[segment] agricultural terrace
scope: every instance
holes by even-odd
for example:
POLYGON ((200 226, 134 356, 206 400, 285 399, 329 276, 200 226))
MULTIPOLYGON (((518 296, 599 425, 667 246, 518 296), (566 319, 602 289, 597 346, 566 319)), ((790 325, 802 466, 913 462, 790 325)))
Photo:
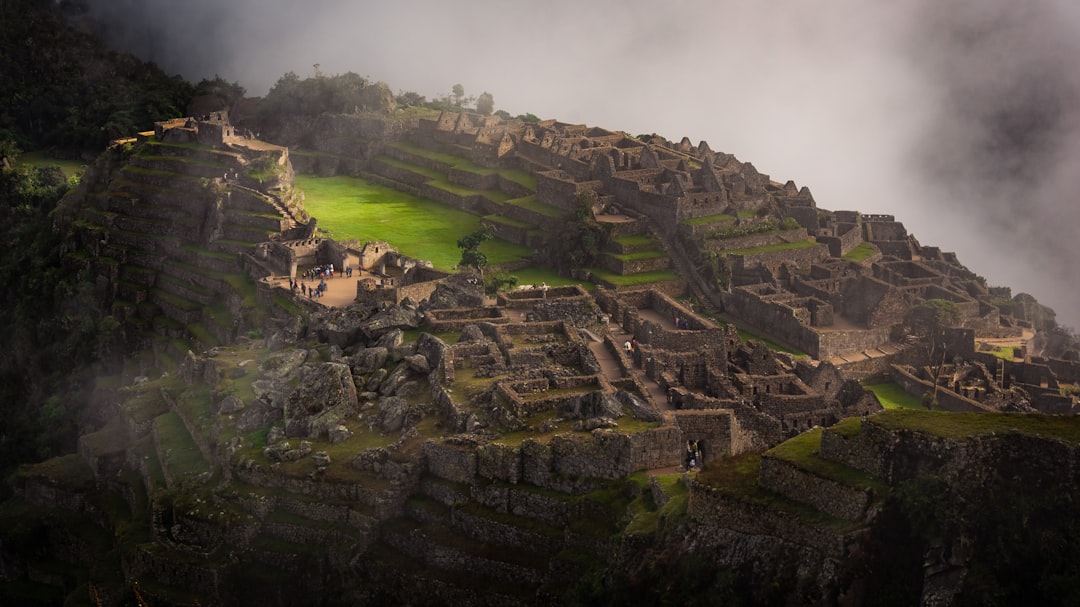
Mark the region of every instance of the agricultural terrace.
MULTIPOLYGON (((357 240, 361 242, 377 240, 386 241, 408 256, 431 261, 438 270, 450 271, 462 257, 456 245, 458 239, 479 229, 481 218, 450 206, 356 178, 344 176, 322 177, 305 174, 296 176, 295 185, 305 193, 305 207, 311 215, 317 218, 319 229, 338 241, 357 240)), ((490 266, 528 258, 532 250, 500 239, 493 239, 482 244, 480 249, 487 257, 490 266)))

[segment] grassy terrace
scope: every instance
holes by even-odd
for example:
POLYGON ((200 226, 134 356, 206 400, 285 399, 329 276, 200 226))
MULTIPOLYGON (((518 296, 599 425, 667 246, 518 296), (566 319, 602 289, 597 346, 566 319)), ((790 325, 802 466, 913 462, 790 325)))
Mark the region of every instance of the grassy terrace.
POLYGON ((876 395, 879 401, 885 409, 911 409, 926 411, 919 398, 908 393, 900 386, 893 382, 874 382, 876 383, 864 384, 864 388, 868 389, 876 395))
POLYGON ((430 180, 445 179, 446 174, 434 169, 409 163, 384 155, 380 155, 374 159, 392 167, 400 168, 425 177, 430 180))
POLYGON ((727 250, 723 251, 724 254, 733 255, 752 255, 768 253, 779 251, 792 250, 822 246, 815 241, 805 240, 795 241, 796 242, 780 243, 749 248, 727 250))
POLYGON ((498 174, 508 180, 519 184, 533 191, 537 188, 535 176, 525 171, 508 169, 495 169, 482 167, 465 158, 455 155, 431 151, 407 142, 398 141, 389 145, 414 155, 447 164, 456 169, 483 175, 498 174))
POLYGON ((566 212, 559 208, 543 202, 539 201, 535 195, 508 200, 507 199, 506 204, 527 209, 545 216, 555 218, 561 218, 565 216, 566 212))
POLYGON ((623 254, 607 253, 612 257, 624 261, 659 258, 667 257, 667 253, 661 250, 652 249, 623 254))
MULTIPOLYGON (((60 159, 51 157, 44 151, 33 151, 24 153, 18 156, 18 163, 40 168, 42 167, 55 166, 59 167, 67 179, 81 175, 86 170, 87 166, 84 162, 77 160, 60 159)), ((535 190, 535 179, 533 188, 535 190)))
POLYGON ((968 413, 903 409, 887 411, 869 418, 869 422, 889 429, 905 429, 919 431, 946 438, 961 439, 979 435, 1014 433, 1059 439, 1074 445, 1080 445, 1080 418, 1073 416, 1059 416, 1036 414, 1022 414, 1004 413, 1000 414, 968 413))
POLYGON ((597 268, 586 268, 596 279, 610 283, 618 287, 623 287, 644 285, 659 282, 663 282, 677 280, 681 278, 679 274, 673 270, 664 270, 624 275, 619 275, 603 269, 597 268))
POLYGON ((536 226, 527 222, 497 215, 487 215, 483 217, 484 221, 495 224, 501 224, 521 229, 532 229, 536 226))
POLYGON ((862 489, 872 489, 883 494, 889 490, 883 481, 860 470, 818 457, 818 451, 821 442, 822 428, 816 428, 792 438, 769 450, 765 454, 791 463, 820 477, 838 482, 845 485, 862 489))
POLYGON ((811 506, 796 502, 760 487, 758 483, 760 468, 760 454, 749 453, 743 455, 727 457, 722 460, 707 466, 695 476, 697 481, 714 488, 731 497, 760 505, 767 508, 787 512, 796 516, 808 524, 843 531, 857 528, 859 524, 833 517, 811 506))
POLYGON ((538 285, 544 283, 550 286, 560 286, 578 284, 588 291, 591 292, 595 290, 596 284, 558 275, 553 269, 547 267, 531 266, 523 268, 514 270, 508 273, 518 278, 518 285, 538 285))
POLYGON ((858 262, 862 261, 876 254, 878 252, 869 244, 864 242, 860 244, 847 253, 843 255, 843 258, 851 261, 858 262))
POLYGON ((658 242, 652 235, 628 235, 626 236, 621 236, 614 239, 615 242, 625 247, 642 246, 657 246, 658 242))
POLYGON ((763 343, 771 350, 791 354, 797 357, 808 357, 809 355, 802 351, 784 346, 743 328, 737 327, 737 331, 740 337, 744 342, 751 340, 757 341, 763 343))
MULTIPOLYGON (((443 204, 355 178, 342 176, 323 178, 310 175, 297 175, 295 181, 297 187, 306 193, 305 205, 309 212, 319 220, 319 228, 338 240, 387 241, 407 256, 431 261, 437 269, 448 271, 460 260, 461 252, 456 246, 456 240, 480 228, 481 218, 443 204)), ((486 254, 491 265, 519 260, 532 254, 530 249, 495 238, 481 245, 481 251, 486 254)))

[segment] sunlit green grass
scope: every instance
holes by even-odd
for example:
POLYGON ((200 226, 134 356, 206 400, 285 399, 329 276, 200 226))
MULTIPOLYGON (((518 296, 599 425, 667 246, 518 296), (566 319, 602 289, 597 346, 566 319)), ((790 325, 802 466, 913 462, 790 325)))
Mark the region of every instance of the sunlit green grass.
POLYGON ((863 386, 873 392, 877 397, 879 401, 885 409, 904 409, 927 410, 919 398, 907 393, 902 387, 895 383, 891 382, 887 383, 877 383, 863 386))
POLYGON ((58 166, 69 180, 74 175, 81 175, 86 169, 86 163, 80 160, 72 160, 52 158, 42 151, 26 152, 18 156, 18 163, 25 164, 37 167, 58 166))
POLYGON ((808 357, 809 355, 797 349, 786 347, 771 340, 741 327, 737 327, 738 334, 743 341, 747 341, 752 340, 761 342, 774 351, 789 353, 797 357, 808 357))
POLYGON ((862 261, 876 254, 878 252, 869 244, 864 242, 859 244, 843 256, 845 259, 857 262, 862 261))
POLYGON ((618 287, 624 287, 644 285, 659 282, 678 280, 681 277, 673 270, 663 270, 648 272, 621 275, 599 268, 587 268, 590 273, 597 279, 605 281, 618 287))
POLYGON ((597 287, 592 283, 578 280, 558 275, 554 269, 538 266, 530 266, 523 268, 507 272, 518 278, 518 285, 546 284, 553 287, 566 285, 579 284, 588 291, 593 291, 597 287))
MULTIPOLYGON (((462 257, 456 245, 457 240, 479 228, 481 218, 441 203, 415 196, 357 178, 341 176, 323 178, 311 175, 296 175, 295 185, 305 193, 305 206, 311 215, 317 218, 320 230, 337 240, 386 241, 405 255, 431 261, 438 270, 450 271, 462 257)), ((499 239, 495 239, 484 243, 481 247, 491 265, 527 258, 531 253, 530 249, 499 239)))

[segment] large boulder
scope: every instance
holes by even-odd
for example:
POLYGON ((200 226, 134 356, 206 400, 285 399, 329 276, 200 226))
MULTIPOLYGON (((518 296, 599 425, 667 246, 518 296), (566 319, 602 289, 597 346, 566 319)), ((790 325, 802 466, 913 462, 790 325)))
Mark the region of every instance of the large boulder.
POLYGON ((383 433, 395 433, 415 425, 423 416, 425 412, 422 405, 411 403, 404 398, 396 396, 382 398, 379 402, 379 410, 375 422, 378 430, 383 433))
POLYGON ((427 359, 429 367, 432 369, 438 368, 442 361, 448 348, 447 344, 437 337, 428 333, 421 333, 416 342, 416 354, 427 359))
POLYGON ((330 429, 339 425, 343 420, 356 412, 358 405, 357 393, 350 368, 343 363, 324 363, 303 367, 299 375, 299 383, 286 400, 284 406, 285 434, 290 437, 306 437, 315 438, 327 435, 330 429))
POLYGON ((662 421, 662 416, 657 410, 635 394, 629 392, 621 391, 616 393, 616 397, 620 403, 627 407, 636 418, 644 421, 651 422, 662 421))
POLYGON ((483 280, 477 273, 463 272, 451 276, 437 285, 435 290, 426 301, 425 309, 446 309, 483 307, 485 298, 483 280))
POLYGON ((317 320, 313 319, 312 326, 314 333, 318 336, 320 341, 345 349, 355 344, 365 336, 360 327, 369 318, 365 312, 366 308, 356 307, 341 309, 335 309, 320 316, 317 320))
POLYGON ((419 327, 422 316, 417 310, 404 308, 400 306, 391 306, 379 312, 362 323, 360 328, 370 342, 378 339, 387 333, 396 329, 403 330, 411 330, 419 327))
POLYGON ((260 368, 260 377, 271 380, 278 379, 285 379, 289 378, 298 371, 301 366, 308 359, 308 351, 300 348, 293 348, 272 354, 264 361, 260 368))
POLYGON ((559 407, 559 417, 574 419, 605 418, 616 419, 622 416, 622 405, 616 397, 611 394, 595 391, 564 401, 559 407))
POLYGON ((256 398, 251 402, 249 406, 245 407, 235 422, 236 428, 241 432, 249 432, 266 426, 282 419, 282 408, 266 400, 260 398, 256 398))
POLYGON ((421 375, 426 375, 430 373, 431 369, 428 359, 424 356, 419 354, 404 357, 405 364, 414 372, 421 375))
POLYGON ((352 371, 355 375, 367 375, 383 367, 386 363, 390 354, 387 349, 383 347, 372 347, 362 349, 357 351, 350 360, 350 364, 352 371))

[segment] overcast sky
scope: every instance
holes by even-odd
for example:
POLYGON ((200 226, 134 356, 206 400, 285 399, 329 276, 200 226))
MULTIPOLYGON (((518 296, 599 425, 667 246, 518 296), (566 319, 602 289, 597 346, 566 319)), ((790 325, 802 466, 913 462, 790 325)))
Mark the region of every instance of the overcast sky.
POLYGON ((459 82, 469 95, 491 92, 497 109, 636 133, 657 133, 673 140, 707 141, 713 150, 732 153, 777 180, 810 186, 820 208, 894 214, 922 243, 957 252, 961 262, 994 284, 1029 293, 1056 310, 1060 322, 1080 328, 1080 5, 1074 0, 899 0, 890 3, 861 0, 471 0, 467 1, 247 0, 88 0, 112 23, 116 42, 192 80, 217 74, 260 96, 286 71, 312 76, 316 62, 327 74, 351 71, 388 83, 393 91, 415 91, 430 98, 446 94, 459 82))

